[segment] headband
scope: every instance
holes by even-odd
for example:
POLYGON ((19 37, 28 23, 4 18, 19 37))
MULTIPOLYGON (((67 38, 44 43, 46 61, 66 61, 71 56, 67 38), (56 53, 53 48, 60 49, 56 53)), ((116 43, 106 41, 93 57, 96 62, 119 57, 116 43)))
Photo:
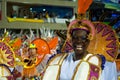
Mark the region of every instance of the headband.
POLYGON ((93 23, 88 20, 73 20, 69 25, 67 34, 67 38, 70 39, 71 37, 71 35, 74 31, 79 30, 84 30, 88 32, 90 32, 89 37, 90 41, 91 40, 94 38, 95 32, 95 28, 93 24, 91 24, 93 23))

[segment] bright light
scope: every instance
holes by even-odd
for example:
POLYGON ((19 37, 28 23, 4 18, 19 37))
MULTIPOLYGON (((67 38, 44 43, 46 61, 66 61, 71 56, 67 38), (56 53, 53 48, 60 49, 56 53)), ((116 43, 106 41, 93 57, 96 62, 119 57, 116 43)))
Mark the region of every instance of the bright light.
POLYGON ((46 11, 46 9, 43 9, 43 11, 46 11))

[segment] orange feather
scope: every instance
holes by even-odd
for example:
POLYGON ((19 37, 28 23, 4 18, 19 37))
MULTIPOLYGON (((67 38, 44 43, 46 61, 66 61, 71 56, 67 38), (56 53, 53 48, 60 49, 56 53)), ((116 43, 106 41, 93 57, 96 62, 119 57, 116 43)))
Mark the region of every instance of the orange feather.
POLYGON ((82 12, 83 10, 84 0, 78 0, 78 14, 84 13, 82 12))
POLYGON ((56 48, 58 43, 58 37, 55 37, 49 42, 48 43, 51 50, 56 48))
POLYGON ((16 38, 14 42, 11 46, 12 46, 12 48, 17 50, 18 48, 19 50, 22 44, 22 42, 21 38, 16 38))
POLYGON ((93 0, 78 0, 78 14, 85 14, 90 5, 91 5, 92 1, 93 0))

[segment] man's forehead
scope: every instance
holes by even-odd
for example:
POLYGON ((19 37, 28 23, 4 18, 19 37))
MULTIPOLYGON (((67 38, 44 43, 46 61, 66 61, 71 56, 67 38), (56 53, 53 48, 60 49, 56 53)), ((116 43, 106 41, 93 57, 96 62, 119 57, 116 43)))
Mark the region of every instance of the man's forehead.
POLYGON ((86 35, 87 33, 87 31, 83 30, 76 30, 72 32, 74 33, 72 34, 79 34, 77 35, 84 34, 86 35))

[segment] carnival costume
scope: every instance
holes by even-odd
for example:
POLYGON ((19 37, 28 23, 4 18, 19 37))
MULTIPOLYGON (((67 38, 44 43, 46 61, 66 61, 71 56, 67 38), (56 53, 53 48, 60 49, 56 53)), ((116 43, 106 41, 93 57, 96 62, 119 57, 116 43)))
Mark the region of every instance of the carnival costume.
MULTIPOLYGON (((47 62, 48 61, 44 58, 50 58, 48 57, 50 56, 46 57, 46 54, 51 54, 49 55, 53 54, 49 51, 53 49, 53 50, 57 48, 56 47, 58 43, 58 37, 54 37, 50 38, 49 42, 48 42, 45 40, 40 38, 36 38, 32 39, 27 35, 23 36, 24 37, 20 36, 19 38, 14 36, 10 35, 9 32, 6 31, 4 34, 4 35, 0 41, 0 79, 5 80, 16 80, 17 78, 22 79, 22 77, 24 77, 30 79, 36 79, 36 75, 38 78, 38 80, 41 75, 40 75, 45 66, 47 62), (37 51, 36 56, 37 57, 29 58, 28 51, 28 47, 26 46, 30 45, 29 48, 37 48, 37 51), (46 62, 46 63, 44 62, 45 60, 46 62), (12 37, 16 37, 14 38, 12 37)), ((32 31, 30 31, 32 35, 32 31)), ((47 35, 46 39, 48 37, 47 35)), ((16 35, 17 37, 17 34, 16 35)))
POLYGON ((56 55, 57 56, 53 57, 46 68, 45 73, 42 79, 42 80, 46 80, 50 79, 55 80, 117 80, 117 77, 115 60, 118 54, 118 42, 115 32, 107 25, 100 22, 97 22, 93 23, 88 20, 84 19, 85 15, 84 15, 89 6, 92 2, 92 0, 78 0, 78 15, 76 20, 71 21, 68 27, 67 38, 63 47, 63 52, 70 52, 67 54, 68 53, 56 55), (70 38, 71 40, 71 32, 74 30, 79 30, 77 29, 85 30, 89 30, 90 32, 89 39, 91 40, 88 49, 89 54, 83 59, 77 61, 73 61, 73 52, 71 43, 70 38), (83 26, 78 25, 80 22, 82 25, 83 26), (109 73, 110 72, 112 73, 109 73), (52 76, 53 75, 55 76, 52 76))
MULTIPOLYGON (((1 41, 0 39, 0 79, 5 80, 14 80, 14 74, 11 73, 13 72, 15 65, 16 67, 17 62, 16 64, 16 59, 18 54, 16 54, 16 53, 19 48, 19 44, 16 45, 18 46, 15 46, 18 40, 20 44, 21 44, 21 41, 19 41, 21 39, 17 38, 13 41, 12 41, 8 35, 9 33, 6 31, 4 34, 3 38, 2 39, 1 41)), ((20 77, 20 74, 19 75, 20 77)))
MULTIPOLYGON (((46 55, 50 55, 52 54, 50 51, 50 50, 55 49, 58 43, 58 37, 49 38, 51 39, 48 41, 44 39, 45 38, 47 38, 49 36, 45 37, 45 35, 43 39, 43 35, 42 38, 36 38, 33 40, 31 42, 30 48, 36 48, 37 50, 37 54, 36 52, 37 56, 34 58, 33 59, 34 63, 33 64, 29 65, 24 65, 23 76, 26 76, 26 78, 32 78, 36 76, 40 76, 40 74, 41 74, 43 70, 46 65, 47 61, 46 58, 50 59, 49 58, 49 56, 47 58, 46 55)), ((24 60, 29 61, 27 63, 29 64, 30 59, 26 59, 24 60)), ((32 61, 30 62, 32 63, 32 61)))

